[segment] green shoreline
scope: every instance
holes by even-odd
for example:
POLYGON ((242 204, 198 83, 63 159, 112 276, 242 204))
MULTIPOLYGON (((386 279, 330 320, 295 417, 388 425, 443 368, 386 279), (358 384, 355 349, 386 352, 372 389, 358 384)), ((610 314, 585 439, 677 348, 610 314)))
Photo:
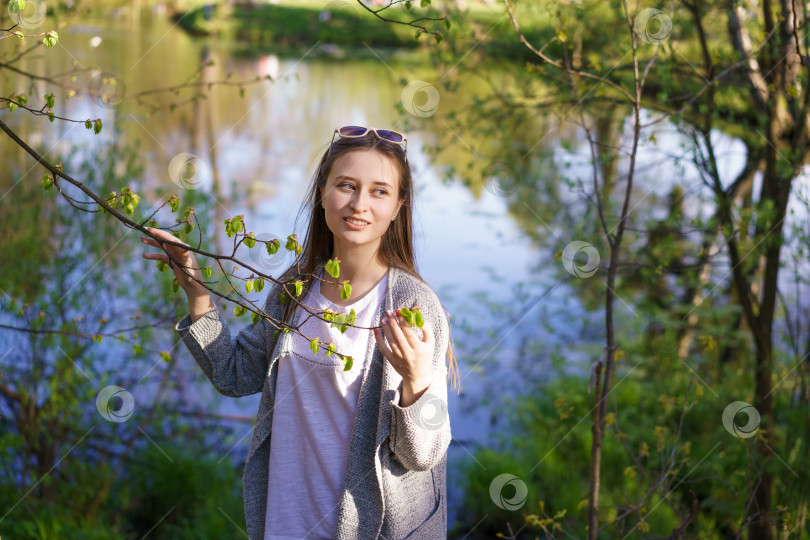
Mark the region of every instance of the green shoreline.
MULTIPOLYGON (((437 45, 434 34, 415 37, 417 30, 411 26, 383 21, 358 5, 342 0, 308 2, 289 0, 275 4, 232 4, 228 2, 212 3, 172 15, 171 19, 191 35, 212 37, 231 40, 242 45, 249 51, 299 54, 306 51, 319 41, 322 45, 310 54, 315 57, 350 58, 370 57, 379 52, 388 55, 395 51, 421 51, 437 45)), ((486 51, 487 55, 510 61, 537 61, 536 57, 519 40, 508 18, 498 9, 477 7, 464 12, 450 14, 451 28, 447 28, 443 21, 421 21, 429 31, 439 30, 444 38, 452 38, 457 46, 465 49, 477 46, 486 51), (486 36, 479 44, 480 36, 486 36)), ((441 13, 433 7, 420 8, 414 7, 408 11, 401 9, 380 14, 400 20, 410 20, 422 17, 440 17, 441 13)), ((521 28, 533 40, 549 39, 555 34, 551 26, 538 21, 534 28, 543 28, 543 32, 529 28, 521 28)))

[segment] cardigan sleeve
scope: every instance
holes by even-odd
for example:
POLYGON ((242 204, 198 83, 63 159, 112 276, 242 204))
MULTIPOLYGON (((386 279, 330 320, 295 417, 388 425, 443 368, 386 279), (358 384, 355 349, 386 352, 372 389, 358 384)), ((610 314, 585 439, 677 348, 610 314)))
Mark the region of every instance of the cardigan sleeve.
MULTIPOLYGON (((232 341, 228 326, 216 306, 191 324, 190 314, 186 314, 176 325, 175 329, 205 374, 219 392, 230 397, 238 397, 261 392, 267 373, 270 355, 279 337, 273 337, 276 328, 263 317, 254 324, 247 324, 232 341)), ((278 321, 281 317, 283 307, 279 300, 277 287, 271 287, 263 311, 278 321)))
MULTIPOLYGON (((401 407, 399 403, 403 385, 399 384, 392 402, 392 415, 389 445, 397 460, 410 470, 423 471, 429 470, 441 461, 451 441, 451 432, 448 412, 447 385, 446 377, 448 370, 444 362, 449 340, 449 325, 440 302, 431 290, 429 295, 424 295, 412 303, 418 303, 425 317, 425 324, 434 332, 433 375, 430 385, 415 402, 406 407, 401 407)), ((417 329, 417 334, 420 340, 423 336, 421 330, 417 329)))

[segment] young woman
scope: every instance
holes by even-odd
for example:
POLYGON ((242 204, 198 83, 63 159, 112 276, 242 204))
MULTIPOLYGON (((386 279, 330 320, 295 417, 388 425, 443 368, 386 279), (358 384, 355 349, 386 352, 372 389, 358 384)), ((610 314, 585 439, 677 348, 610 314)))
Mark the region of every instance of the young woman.
MULTIPOLYGON (((439 298, 417 273, 413 259, 412 224, 413 182, 405 148, 406 136, 390 130, 348 126, 335 130, 332 143, 322 157, 302 207, 312 211, 299 266, 295 263, 277 279, 284 284, 300 279, 306 283, 300 295, 277 284, 271 288, 263 311, 277 322, 284 320, 291 328, 288 332, 264 318, 240 331, 234 342, 208 291, 201 285, 202 275, 192 253, 176 246, 164 246, 177 262, 171 265, 188 298, 190 311, 175 328, 200 366, 219 392, 229 396, 262 393, 243 478, 247 530, 250 540, 334 539, 440 539, 447 533, 446 452, 452 437, 447 409, 446 354, 458 379, 449 325, 439 298), (341 314, 355 310, 356 322, 343 333, 318 316, 327 308, 341 314), (313 354, 309 340, 318 337, 321 344, 335 343, 337 352, 354 357, 353 365, 347 371, 338 355, 313 354), (422 329, 408 324, 397 309, 419 307, 426 319, 422 329), (337 280, 323 270, 328 259, 340 259, 340 274, 337 280), (353 285, 350 299, 342 301, 339 284, 346 279, 353 285)), ((169 232, 149 229, 156 239, 176 240, 169 232)), ((167 254, 145 254, 146 258, 171 262, 167 254)), ((149 238, 146 243, 160 248, 159 241, 149 238)))

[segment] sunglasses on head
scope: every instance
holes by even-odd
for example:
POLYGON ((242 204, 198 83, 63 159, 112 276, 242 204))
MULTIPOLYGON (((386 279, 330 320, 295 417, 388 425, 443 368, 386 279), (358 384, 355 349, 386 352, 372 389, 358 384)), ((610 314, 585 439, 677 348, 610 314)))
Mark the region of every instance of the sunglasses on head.
POLYGON ((365 136, 369 131, 373 132, 378 138, 400 145, 405 151, 406 147, 406 136, 396 131, 384 129, 369 128, 360 126, 343 126, 345 127, 336 128, 333 134, 332 142, 334 142, 334 135, 336 134, 343 138, 357 138, 365 136))

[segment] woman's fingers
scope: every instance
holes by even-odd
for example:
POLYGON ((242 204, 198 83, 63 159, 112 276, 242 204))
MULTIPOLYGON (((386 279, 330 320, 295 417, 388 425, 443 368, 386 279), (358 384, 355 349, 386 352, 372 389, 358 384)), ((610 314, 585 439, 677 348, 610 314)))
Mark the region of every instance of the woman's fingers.
POLYGON ((392 315, 386 317, 386 323, 382 325, 384 334, 388 340, 391 349, 396 355, 403 356, 406 352, 407 348, 416 349, 415 345, 419 341, 403 317, 393 312, 392 315), (403 324, 409 327, 403 330, 403 324), (409 332, 412 336, 408 336, 409 332))
POLYGON ((201 283, 204 279, 203 274, 192 251, 180 247, 161 243, 162 240, 177 242, 188 247, 188 244, 180 240, 169 232, 145 226, 145 230, 156 238, 141 237, 141 241, 147 245, 153 246, 163 251, 162 253, 151 253, 143 254, 144 259, 160 261, 168 265, 172 270, 180 287, 189 295, 201 291, 207 292, 208 290, 205 285, 201 283))
MULTIPOLYGON (((153 238, 145 237, 141 237, 141 240, 144 244, 159 248, 170 254, 176 259, 186 266, 194 267, 193 261, 193 257, 188 250, 176 246, 163 244, 153 238)), ((185 245, 188 245, 167 231, 162 230, 149 227, 145 227, 144 229, 163 240, 175 241, 185 245)))
MULTIPOLYGON (((144 227, 148 232, 161 239, 176 242, 187 246, 188 244, 179 239, 169 232, 163 230, 150 227, 144 227)), ((159 244, 156 240, 146 237, 141 237, 146 239, 145 241, 151 245, 159 246, 159 244)), ((169 249, 177 249, 185 252, 188 250, 183 250, 175 246, 165 246, 169 249)))
POLYGON ((383 336, 383 331, 378 331, 373 333, 378 346, 381 352, 386 359, 393 363, 392 357, 394 358, 393 352, 386 342, 383 336))

